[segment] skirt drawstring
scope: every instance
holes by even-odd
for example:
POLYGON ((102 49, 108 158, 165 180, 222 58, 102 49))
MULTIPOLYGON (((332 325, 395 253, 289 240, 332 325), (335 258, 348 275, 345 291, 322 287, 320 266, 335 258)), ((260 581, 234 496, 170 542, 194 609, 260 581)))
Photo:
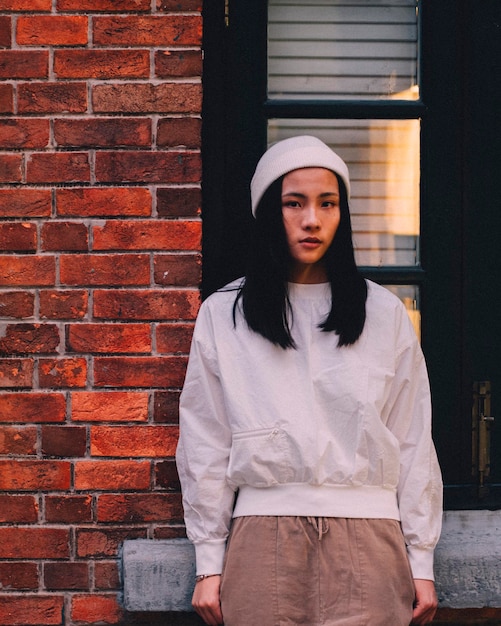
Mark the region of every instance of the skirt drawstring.
POLYGON ((321 542, 323 535, 329 531, 329 525, 328 518, 324 517, 307 517, 307 521, 311 524, 318 533, 318 538, 321 542))

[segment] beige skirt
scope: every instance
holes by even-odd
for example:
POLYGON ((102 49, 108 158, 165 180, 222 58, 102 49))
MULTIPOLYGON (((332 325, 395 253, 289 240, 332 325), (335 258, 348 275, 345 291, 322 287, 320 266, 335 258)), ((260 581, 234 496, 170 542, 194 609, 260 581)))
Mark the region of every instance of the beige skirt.
POLYGON ((321 626, 408 626, 411 621, 414 597, 414 586, 399 522, 385 519, 360 519, 253 516, 234 519, 227 548, 221 586, 221 603, 225 626, 289 626, 296 625, 321 626))

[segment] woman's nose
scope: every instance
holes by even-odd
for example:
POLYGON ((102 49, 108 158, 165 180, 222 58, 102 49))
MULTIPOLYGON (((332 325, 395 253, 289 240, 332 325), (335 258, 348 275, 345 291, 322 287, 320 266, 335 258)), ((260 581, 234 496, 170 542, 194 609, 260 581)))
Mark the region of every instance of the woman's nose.
POLYGON ((310 229, 315 228, 319 228, 320 225, 318 213, 315 206, 309 206, 305 208, 303 215, 303 227, 310 229))

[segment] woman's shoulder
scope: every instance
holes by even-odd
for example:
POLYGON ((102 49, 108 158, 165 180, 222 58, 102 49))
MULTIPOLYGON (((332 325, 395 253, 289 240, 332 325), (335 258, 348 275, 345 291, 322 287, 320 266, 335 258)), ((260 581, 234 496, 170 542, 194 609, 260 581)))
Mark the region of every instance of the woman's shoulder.
POLYGON ((368 280, 368 290, 366 306, 367 319, 375 321, 379 325, 383 325, 387 324, 400 326, 402 319, 406 320, 408 316, 404 303, 393 293, 386 287, 368 280))
POLYGON ((414 343, 417 338, 416 329, 403 302, 393 293, 387 288, 367 280, 368 286, 367 309, 367 318, 368 328, 375 330, 377 335, 389 337, 391 335, 395 336, 399 343, 414 343))
POLYGON ((401 300, 387 288, 370 280, 367 280, 368 291, 367 296, 367 303, 368 307, 372 307, 389 311, 390 310, 396 310, 400 311, 405 308, 401 300))

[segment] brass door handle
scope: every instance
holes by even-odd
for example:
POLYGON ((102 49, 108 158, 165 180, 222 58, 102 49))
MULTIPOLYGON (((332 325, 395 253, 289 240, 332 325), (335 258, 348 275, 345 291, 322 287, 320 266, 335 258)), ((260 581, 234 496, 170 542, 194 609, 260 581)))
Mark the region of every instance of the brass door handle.
POLYGON ((472 426, 472 474, 477 480, 479 498, 485 497, 488 492, 488 487, 486 484, 486 480, 490 473, 490 442, 491 428, 495 418, 490 415, 491 405, 491 381, 476 381, 473 385, 472 426))

